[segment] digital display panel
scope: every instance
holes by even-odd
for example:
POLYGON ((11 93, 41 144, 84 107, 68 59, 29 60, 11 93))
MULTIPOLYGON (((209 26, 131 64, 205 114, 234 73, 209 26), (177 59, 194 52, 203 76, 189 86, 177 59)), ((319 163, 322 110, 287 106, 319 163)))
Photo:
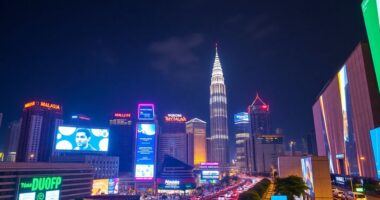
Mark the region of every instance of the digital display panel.
POLYGON ((138 107, 138 119, 141 120, 154 120, 154 104, 139 104, 138 107))
POLYGON ((183 179, 179 180, 175 179, 158 179, 157 181, 158 185, 158 189, 167 190, 184 190, 193 189, 196 187, 194 179, 189 180, 187 179, 183 179))
POLYGON ((219 176, 220 172, 215 170, 203 170, 201 173, 201 178, 204 179, 219 179, 219 176))
POLYGON ((118 194, 119 188, 119 178, 112 178, 114 179, 109 179, 108 182, 108 194, 118 194))
POLYGON ((142 124, 137 124, 136 151, 135 179, 140 180, 149 180, 154 177, 155 159, 155 154, 156 132, 156 128, 155 124, 142 124))
POLYGON ((108 190, 109 179, 95 179, 94 181, 93 179, 92 191, 91 195, 101 195, 108 194, 109 191, 108 190))
POLYGON ((257 138, 258 142, 259 140, 261 144, 283 144, 283 137, 275 136, 271 136, 267 135, 269 136, 261 136, 257 138))
POLYGON ((63 151, 95 151, 106 152, 108 151, 109 135, 109 129, 85 128, 79 127, 63 126, 59 126, 57 131, 56 138, 55 149, 63 151))
POLYGON ((380 0, 364 0, 362 3, 362 9, 366 28, 373 60, 375 72, 377 79, 378 88, 380 89, 380 0))
POLYGON ((375 163, 377 175, 377 178, 380 179, 380 127, 378 128, 373 129, 370 131, 370 135, 372 146, 375 163))
POLYGON ((109 179, 97 179, 93 180, 92 190, 91 195, 99 195, 114 194, 118 194, 119 188, 119 178, 113 178, 109 179))
POLYGON ((62 181, 62 177, 58 176, 51 176, 49 177, 40 177, 24 178, 20 178, 19 180, 18 191, 18 200, 36 200, 34 199, 41 200, 59 200, 60 192, 62 181))
POLYGON ((235 123, 244 122, 249 122, 249 117, 248 113, 244 112, 239 113, 234 115, 234 121, 235 123))
POLYGON ((302 169, 303 179, 309 189, 305 191, 313 198, 314 196, 314 186, 313 177, 312 166, 311 157, 301 158, 301 165, 302 169))

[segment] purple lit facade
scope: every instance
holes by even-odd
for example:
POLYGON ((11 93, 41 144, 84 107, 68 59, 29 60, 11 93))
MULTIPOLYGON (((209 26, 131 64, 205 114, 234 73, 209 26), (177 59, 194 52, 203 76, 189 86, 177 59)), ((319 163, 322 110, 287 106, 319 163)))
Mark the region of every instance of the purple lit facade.
POLYGON ((361 42, 352 53, 338 73, 325 87, 313 106, 313 113, 317 144, 318 156, 327 156, 329 160, 330 172, 334 174, 338 174, 367 177, 376 177, 376 173, 370 138, 369 131, 378 126, 380 121, 379 113, 379 106, 380 100, 376 85, 374 72, 369 50, 368 45, 361 42))

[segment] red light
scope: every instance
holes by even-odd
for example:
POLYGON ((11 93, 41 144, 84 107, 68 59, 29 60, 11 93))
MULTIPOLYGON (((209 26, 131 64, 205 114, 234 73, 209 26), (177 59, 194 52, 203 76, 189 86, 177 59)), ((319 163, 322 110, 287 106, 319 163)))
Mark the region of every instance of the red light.
POLYGON ((269 107, 267 105, 263 105, 262 107, 263 109, 267 109, 269 107))

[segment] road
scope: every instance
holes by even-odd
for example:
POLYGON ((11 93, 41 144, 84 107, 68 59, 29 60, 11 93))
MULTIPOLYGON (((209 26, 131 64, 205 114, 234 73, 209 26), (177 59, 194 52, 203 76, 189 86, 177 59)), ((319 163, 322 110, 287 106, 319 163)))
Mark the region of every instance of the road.
POLYGON ((236 200, 239 198, 239 194, 251 188, 258 182, 263 178, 251 177, 247 177, 245 178, 241 178, 241 181, 236 184, 235 185, 224 188, 223 189, 209 195, 202 198, 202 200, 236 200), (240 190, 239 192, 238 188, 242 188, 241 192, 240 190))

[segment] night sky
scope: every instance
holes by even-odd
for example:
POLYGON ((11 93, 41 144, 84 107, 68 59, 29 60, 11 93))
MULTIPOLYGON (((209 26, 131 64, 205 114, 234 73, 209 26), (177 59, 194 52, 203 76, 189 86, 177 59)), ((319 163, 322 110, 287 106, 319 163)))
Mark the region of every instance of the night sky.
MULTIPOLYGON (((100 125, 105 125, 111 113, 117 111, 129 111, 136 115, 137 102, 154 102, 157 106, 157 114, 161 119, 165 113, 184 113, 188 118, 197 117, 209 122, 209 88, 216 41, 226 82, 229 118, 230 122, 234 113, 245 111, 257 92, 271 107, 273 128, 281 127, 289 138, 302 136, 313 129, 312 106, 325 83, 334 76, 359 41, 367 39, 359 0, 335 0, 313 1, 298 0, 286 1, 229 1, 225 0, 209 1, 177 1, 53 1, 40 2, 30 1, 0 1, 0 112, 4 113, 3 127, 20 117, 24 102, 36 99, 62 104, 66 121, 73 114, 82 113, 91 117, 100 125)), ((234 132, 230 125, 230 135, 234 132)))

